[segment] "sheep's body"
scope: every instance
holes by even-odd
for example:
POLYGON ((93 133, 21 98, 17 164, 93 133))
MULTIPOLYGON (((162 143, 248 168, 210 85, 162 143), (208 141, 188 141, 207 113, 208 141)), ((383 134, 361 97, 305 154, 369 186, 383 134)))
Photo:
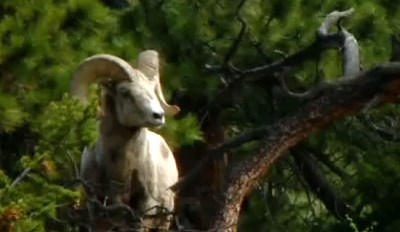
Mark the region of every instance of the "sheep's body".
MULTIPOLYGON (((83 61, 75 73, 72 89, 74 95, 87 102, 87 89, 90 83, 102 78, 111 77, 110 81, 103 82, 100 122, 100 138, 93 149, 85 148, 82 156, 81 169, 81 176, 86 183, 85 188, 89 199, 95 199, 102 201, 107 200, 107 204, 127 204, 142 215, 142 220, 145 227, 168 229, 171 217, 165 217, 165 213, 173 213, 175 196, 169 188, 178 180, 178 172, 174 157, 165 140, 159 135, 151 131, 147 127, 161 126, 165 122, 164 111, 171 115, 176 114, 180 109, 176 106, 171 106, 166 103, 162 95, 158 73, 158 60, 157 53, 151 50, 141 53, 142 57, 139 61, 143 71, 133 69, 128 63, 117 57, 108 55, 97 55, 83 61), (159 213, 163 213, 162 217, 151 217, 159 213), (151 66, 147 65, 152 61, 151 66)), ((88 202, 90 218, 94 218, 93 205, 90 200, 88 202)), ((95 228, 96 232, 111 229, 108 225, 95 228)))
POLYGON ((174 193, 168 188, 178 181, 178 173, 174 157, 170 149, 163 138, 159 135, 145 128, 141 128, 134 132, 131 139, 121 140, 121 148, 115 154, 112 147, 110 150, 105 149, 100 141, 93 149, 85 149, 82 158, 82 178, 95 186, 100 186, 89 197, 104 197, 104 189, 108 190, 110 195, 116 193, 121 197, 121 201, 148 215, 153 215, 158 213, 157 209, 161 208, 167 211, 172 212, 174 208, 174 193), (109 170, 109 173, 101 173, 102 169, 109 170), (120 182, 122 185, 109 182, 120 182), (132 198, 136 202, 129 202, 132 198), (113 155, 118 156, 113 160, 113 155), (107 167, 101 167, 105 163, 107 167), (125 172, 120 171, 125 170, 125 172))

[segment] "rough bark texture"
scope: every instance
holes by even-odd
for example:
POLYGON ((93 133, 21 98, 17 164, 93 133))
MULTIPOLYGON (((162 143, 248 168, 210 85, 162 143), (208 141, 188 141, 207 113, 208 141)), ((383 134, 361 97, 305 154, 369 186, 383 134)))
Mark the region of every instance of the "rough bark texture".
POLYGON ((327 90, 317 98, 290 116, 287 117, 270 126, 261 147, 258 152, 234 167, 229 174, 225 183, 224 188, 220 196, 220 207, 215 216, 215 220, 212 225, 213 231, 236 231, 237 227, 241 204, 245 196, 250 193, 259 180, 264 176, 277 159, 282 157, 286 152, 290 148, 309 136, 312 132, 347 115, 353 114, 364 108, 370 101, 378 96, 381 104, 396 101, 400 92, 400 63, 389 63, 373 69, 367 72, 360 73, 357 77, 344 80, 339 84, 327 90))

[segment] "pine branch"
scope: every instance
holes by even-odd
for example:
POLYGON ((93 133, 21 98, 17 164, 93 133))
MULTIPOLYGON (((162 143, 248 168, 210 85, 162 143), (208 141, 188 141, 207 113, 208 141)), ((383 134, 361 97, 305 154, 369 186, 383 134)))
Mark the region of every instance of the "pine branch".
POLYGON ((380 95, 381 100, 379 104, 380 105, 397 101, 400 94, 400 63, 396 62, 392 62, 378 66, 370 70, 358 73, 356 77, 342 80, 342 84, 336 85, 327 92, 305 105, 296 112, 282 119, 270 126, 263 141, 261 148, 254 154, 243 160, 233 167, 226 180, 223 190, 220 195, 220 207, 216 214, 213 226, 214 229, 224 228, 228 225, 237 224, 240 210, 240 206, 245 196, 250 193, 260 180, 270 169, 275 162, 286 154, 289 149, 293 147, 306 138, 313 132, 346 116, 354 114, 362 110, 365 105, 376 96, 380 95))
MULTIPOLYGON (((364 72, 358 73, 358 75, 351 78, 339 78, 340 80, 327 86, 323 94, 314 101, 309 104, 309 106, 316 102, 321 101, 321 99, 337 94, 337 99, 330 99, 330 100, 338 101, 337 104, 345 104, 340 100, 349 97, 344 94, 340 95, 344 90, 351 89, 356 92, 348 92, 349 96, 352 96, 360 92, 366 92, 363 94, 367 95, 367 91, 378 94, 381 92, 385 94, 396 92, 394 84, 392 88, 386 84, 392 83, 397 84, 396 75, 400 74, 400 63, 394 62, 385 64, 364 72)), ((235 148, 252 141, 260 140, 274 133, 274 126, 265 126, 242 134, 215 148, 207 153, 203 159, 186 176, 181 178, 177 183, 170 187, 173 191, 177 191, 192 182, 195 177, 201 173, 201 172, 211 160, 216 159, 227 150, 235 148)), ((363 107, 369 102, 365 102, 365 104, 360 103, 363 107)), ((322 106, 326 105, 326 102, 321 102, 322 106)), ((385 102, 384 97, 381 102, 385 102)), ((280 125, 278 121, 275 125, 280 125)), ((317 105, 316 108, 321 107, 317 105)))

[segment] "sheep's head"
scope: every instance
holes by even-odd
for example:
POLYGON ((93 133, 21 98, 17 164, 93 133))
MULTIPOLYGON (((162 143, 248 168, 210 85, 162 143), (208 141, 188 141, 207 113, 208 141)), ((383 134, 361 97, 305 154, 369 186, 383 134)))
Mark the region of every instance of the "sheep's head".
MULTIPOLYGON (((165 101, 163 96, 159 96, 160 92, 156 91, 156 86, 159 85, 159 78, 154 78, 149 75, 148 69, 139 70, 135 69, 124 60, 115 56, 106 54, 99 54, 88 58, 82 62, 74 73, 71 88, 71 93, 80 99, 86 104, 88 100, 87 96, 89 85, 96 82, 101 82, 104 89, 108 95, 112 96, 114 102, 113 106, 116 107, 113 110, 116 114, 118 120, 122 125, 130 127, 157 126, 163 125, 165 121, 164 113, 175 115, 178 111, 172 109, 180 109, 176 106, 168 105, 165 101)), ((144 65, 140 63, 148 62, 148 59, 139 59, 139 67, 144 65)), ((157 64, 157 73, 158 71, 158 62, 157 64)))

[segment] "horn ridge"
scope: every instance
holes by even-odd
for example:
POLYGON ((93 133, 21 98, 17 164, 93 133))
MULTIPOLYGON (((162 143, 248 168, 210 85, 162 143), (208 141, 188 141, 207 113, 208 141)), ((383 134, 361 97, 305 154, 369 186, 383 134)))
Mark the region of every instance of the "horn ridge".
POLYGON ((159 74, 159 59, 158 52, 154 50, 148 50, 141 52, 138 57, 138 69, 142 71, 148 78, 152 78, 157 75, 159 74))
POLYGON ((70 89, 70 93, 80 99, 83 103, 87 103, 88 99, 88 88, 91 83, 106 79, 121 80, 133 80, 133 78, 136 74, 135 70, 131 67, 129 63, 122 59, 116 56, 108 54, 97 54, 83 60, 78 67, 74 72, 72 80, 70 89))
POLYGON ((161 105, 165 111, 167 115, 173 116, 180 112, 180 108, 175 105, 169 105, 166 101, 163 94, 160 81, 159 68, 159 56, 157 51, 153 50, 145 50, 139 54, 138 59, 138 69, 151 80, 155 81, 155 88, 154 90, 158 99, 159 99, 161 105))

